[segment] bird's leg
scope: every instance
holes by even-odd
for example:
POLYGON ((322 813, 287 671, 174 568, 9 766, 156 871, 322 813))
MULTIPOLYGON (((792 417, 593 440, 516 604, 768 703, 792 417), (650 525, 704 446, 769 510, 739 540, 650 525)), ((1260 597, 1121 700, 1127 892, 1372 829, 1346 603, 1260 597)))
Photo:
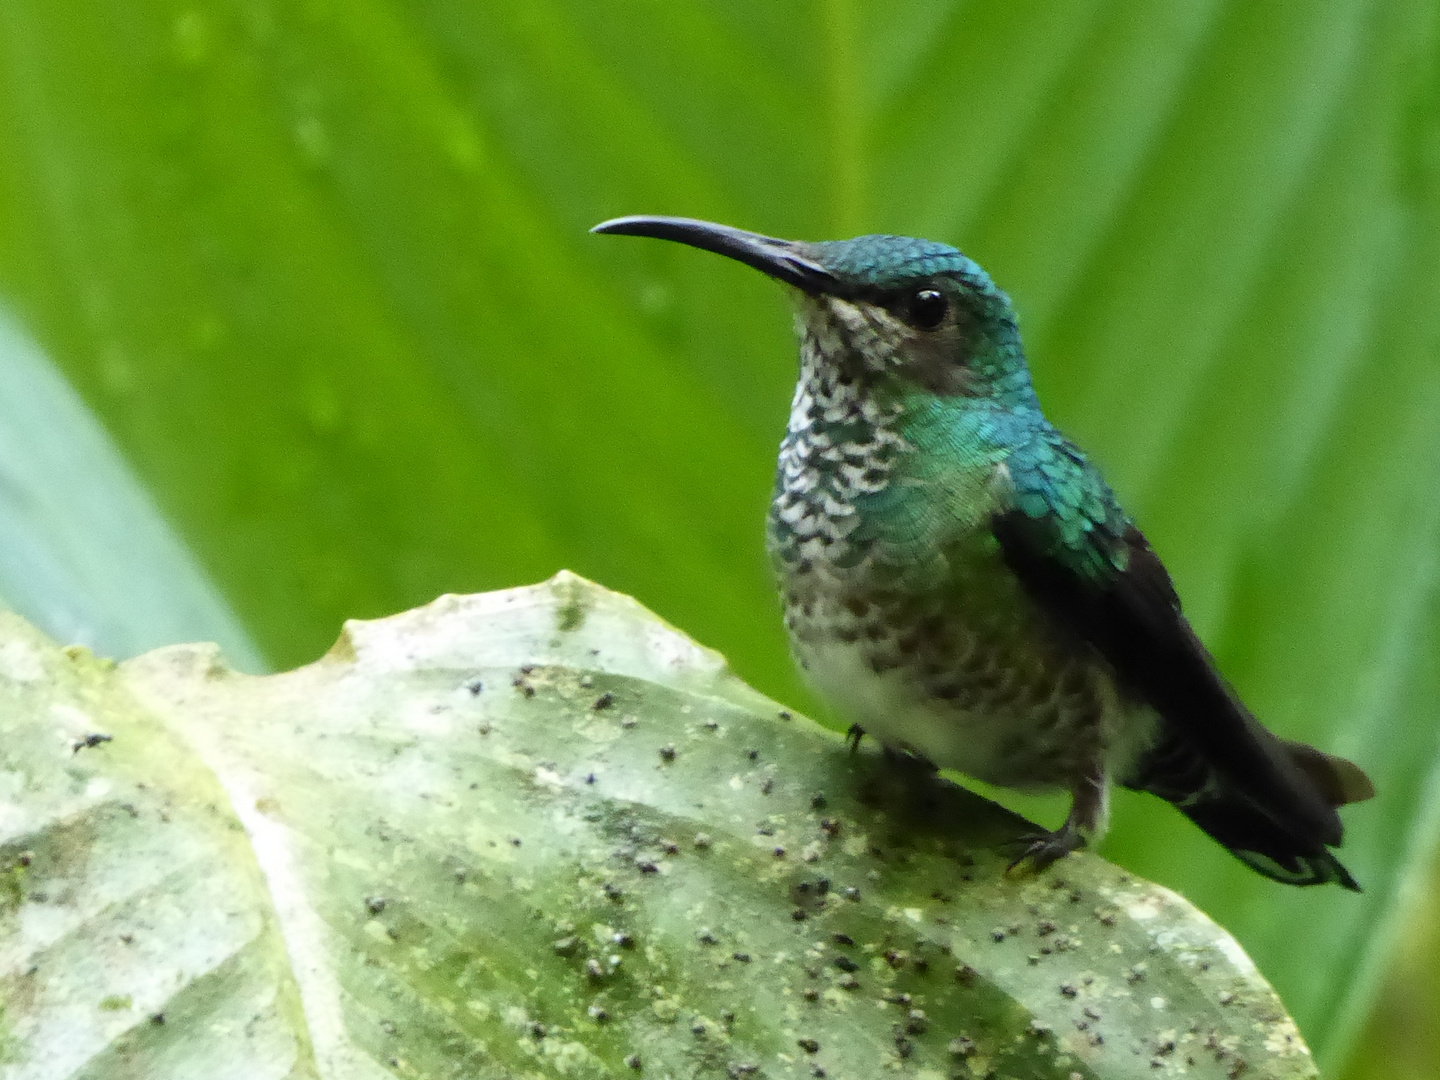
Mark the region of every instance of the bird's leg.
POLYGON ((852 723, 846 733, 846 740, 852 753, 858 752, 860 744, 866 733, 864 729, 858 724, 852 723))
POLYGON ((1096 767, 1072 789, 1072 805, 1065 821, 1059 830, 1031 835, 1021 839, 1027 846, 1021 855, 1010 864, 1007 870, 1013 870, 1027 862, 1038 872, 1072 852, 1086 846, 1090 839, 1103 833, 1108 817, 1108 786, 1103 767, 1096 767))

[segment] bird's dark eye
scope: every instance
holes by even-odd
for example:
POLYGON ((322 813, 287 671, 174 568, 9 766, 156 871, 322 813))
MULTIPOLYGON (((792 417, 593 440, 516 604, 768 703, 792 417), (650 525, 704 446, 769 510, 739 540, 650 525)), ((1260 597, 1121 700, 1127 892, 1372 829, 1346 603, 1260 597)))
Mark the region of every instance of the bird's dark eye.
POLYGON ((948 300, 941 291, 931 288, 918 290, 911 298, 907 310, 908 321, 920 330, 934 330, 944 319, 948 310, 948 300))

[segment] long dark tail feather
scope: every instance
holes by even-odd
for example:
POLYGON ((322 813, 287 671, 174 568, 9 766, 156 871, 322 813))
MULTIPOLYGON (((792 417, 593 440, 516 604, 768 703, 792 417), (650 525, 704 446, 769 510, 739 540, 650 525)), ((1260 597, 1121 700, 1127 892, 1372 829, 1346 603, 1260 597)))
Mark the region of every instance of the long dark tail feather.
POLYGON ((1333 808, 1370 799, 1376 794, 1373 783, 1360 767, 1348 760, 1296 741, 1282 739, 1281 744, 1292 760, 1312 782, 1333 808))
MULTIPOLYGON (((1174 737, 1162 741, 1143 757, 1124 785, 1163 797, 1247 865, 1268 878, 1287 884, 1301 886, 1335 883, 1355 892, 1362 890, 1352 875, 1327 848, 1326 842, 1292 822, 1281 821, 1273 812, 1238 788, 1181 738, 1174 737)), ((1364 772, 1350 762, 1304 744, 1287 741, 1281 743, 1286 753, 1333 807, 1371 797, 1374 790, 1364 772)))
POLYGON ((1337 883, 1354 892, 1361 891, 1360 884, 1327 848, 1305 843, 1282 828, 1257 805, 1234 791, 1222 790, 1213 795, 1175 804, 1186 816, 1243 862, 1265 876, 1283 883, 1300 886, 1337 883))

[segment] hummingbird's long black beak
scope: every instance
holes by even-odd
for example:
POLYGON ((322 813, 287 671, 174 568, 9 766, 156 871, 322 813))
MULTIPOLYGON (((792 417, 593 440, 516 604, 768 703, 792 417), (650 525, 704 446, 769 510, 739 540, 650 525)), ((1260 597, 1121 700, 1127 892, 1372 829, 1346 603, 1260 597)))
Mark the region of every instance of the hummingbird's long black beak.
POLYGON ((730 257, 812 294, 835 290, 838 283, 835 277, 809 253, 809 244, 774 238, 723 225, 690 218, 636 215, 608 220, 594 227, 592 233, 642 236, 671 240, 730 257))

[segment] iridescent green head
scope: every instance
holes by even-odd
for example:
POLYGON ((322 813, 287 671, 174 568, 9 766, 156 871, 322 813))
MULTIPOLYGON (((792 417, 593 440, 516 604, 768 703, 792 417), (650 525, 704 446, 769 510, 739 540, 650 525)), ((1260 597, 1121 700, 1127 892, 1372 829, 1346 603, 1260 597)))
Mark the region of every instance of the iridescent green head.
POLYGON ((592 232, 647 236, 677 241, 739 260, 797 288, 801 293, 799 320, 802 337, 814 343, 823 360, 856 377, 902 380, 940 396, 993 397, 1017 403, 1033 399, 1013 306, 979 265, 948 244, 904 237, 872 234, 845 241, 807 242, 783 240, 699 220, 634 215, 601 223, 592 232))

